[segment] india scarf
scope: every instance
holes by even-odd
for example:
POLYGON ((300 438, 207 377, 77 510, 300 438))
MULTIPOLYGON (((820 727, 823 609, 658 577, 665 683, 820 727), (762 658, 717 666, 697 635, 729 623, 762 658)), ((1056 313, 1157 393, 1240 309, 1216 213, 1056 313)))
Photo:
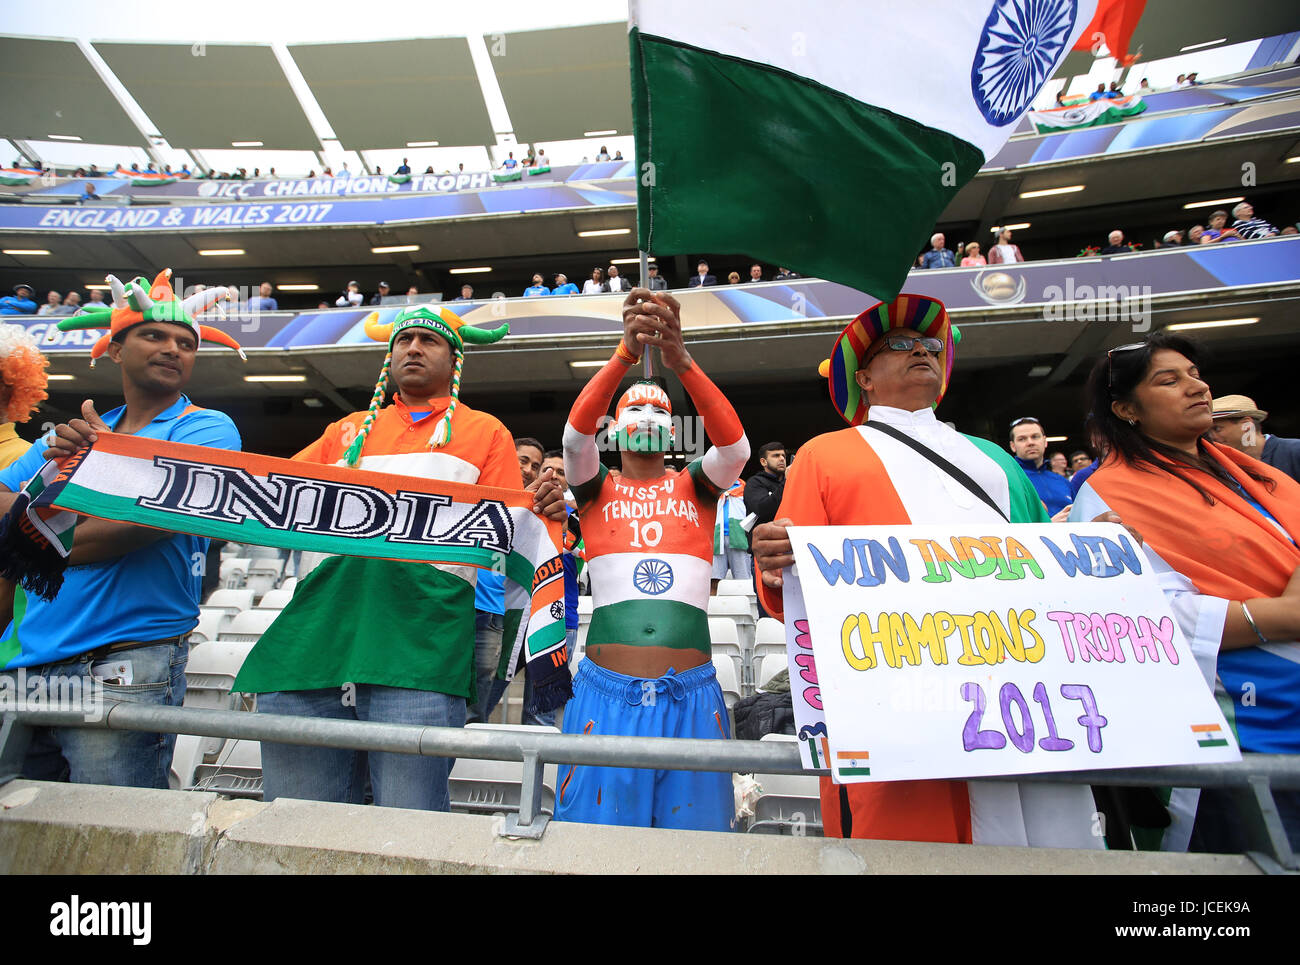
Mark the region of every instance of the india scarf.
POLYGON ((1187 578, 1204 594, 1231 600, 1280 595, 1300 561, 1300 550, 1293 541, 1300 538, 1300 484, 1281 472, 1229 447, 1204 442, 1200 450, 1233 477, 1248 495, 1266 509, 1290 535, 1290 540, 1234 489, 1208 473, 1194 473, 1196 481, 1216 500, 1212 507, 1191 486, 1171 477, 1164 467, 1191 477, 1194 472, 1161 458, 1160 466, 1142 468, 1126 462, 1111 454, 1091 476, 1087 483, 1124 522, 1137 528, 1146 543, 1175 570, 1187 578), (1246 467, 1275 481, 1272 489, 1246 475, 1246 467))
POLYGON ((506 576, 506 626, 518 628, 508 638, 507 680, 523 655, 542 710, 561 705, 571 695, 564 621, 564 587, 559 524, 533 514, 531 493, 314 464, 100 431, 96 443, 57 464, 49 461, 28 485, 0 526, 0 576, 18 582, 31 592, 52 600, 62 582, 61 570, 74 543, 78 514, 241 543, 349 556, 495 569, 506 576))

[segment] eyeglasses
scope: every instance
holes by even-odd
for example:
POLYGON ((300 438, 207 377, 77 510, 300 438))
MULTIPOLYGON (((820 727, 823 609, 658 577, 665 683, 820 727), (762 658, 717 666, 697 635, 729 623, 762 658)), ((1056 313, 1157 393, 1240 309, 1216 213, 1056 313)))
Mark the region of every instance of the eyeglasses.
POLYGON ((1108 369, 1108 389, 1113 389, 1114 380, 1113 357, 1115 353, 1126 352, 1144 348, 1146 347, 1146 342, 1132 343, 1117 347, 1107 351, 1108 369))
MULTIPOLYGON (((944 346, 940 339, 932 337, 918 337, 894 335, 885 337, 877 342, 877 344, 883 343, 884 347, 892 351, 911 352, 918 344, 930 354, 937 356, 942 352, 944 346)), ((871 352, 868 356, 868 361, 880 352, 884 348, 871 352)))

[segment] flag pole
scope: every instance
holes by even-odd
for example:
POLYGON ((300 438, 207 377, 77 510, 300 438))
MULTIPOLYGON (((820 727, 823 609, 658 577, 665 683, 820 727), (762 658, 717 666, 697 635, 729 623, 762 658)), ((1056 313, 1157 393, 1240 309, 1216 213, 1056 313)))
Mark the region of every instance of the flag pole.
MULTIPOLYGON (((655 366, 653 358, 654 347, 647 345, 643 352, 642 358, 644 370, 643 374, 646 379, 654 378, 655 366)), ((643 287, 649 288, 648 271, 648 252, 639 249, 640 280, 643 287)))

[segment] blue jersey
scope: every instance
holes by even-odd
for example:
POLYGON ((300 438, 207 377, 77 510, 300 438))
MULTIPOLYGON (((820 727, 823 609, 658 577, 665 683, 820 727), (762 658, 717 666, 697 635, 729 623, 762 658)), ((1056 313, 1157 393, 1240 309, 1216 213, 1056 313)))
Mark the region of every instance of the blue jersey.
MULTIPOLYGON (((14 619, 0 636, 0 668, 34 667, 56 662, 114 642, 162 640, 188 633, 196 626, 208 539, 177 533, 119 557, 92 564, 67 567, 62 588, 53 602, 47 603, 16 588, 14 619)), ((234 450, 241 449, 240 436, 229 416, 215 410, 195 409, 184 395, 135 436, 234 450)), ((16 493, 41 468, 46 444, 38 440, 23 456, 0 472, 0 485, 16 493)), ((125 411, 124 405, 102 416, 109 428, 115 427, 125 411)))

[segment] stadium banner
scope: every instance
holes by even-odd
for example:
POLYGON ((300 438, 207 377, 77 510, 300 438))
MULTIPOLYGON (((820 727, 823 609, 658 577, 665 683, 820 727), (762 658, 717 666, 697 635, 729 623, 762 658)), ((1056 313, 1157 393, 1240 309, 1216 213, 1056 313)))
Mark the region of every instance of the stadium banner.
POLYGON ((630 205, 635 204, 633 181, 626 179, 613 183, 558 184, 553 182, 525 183, 516 188, 367 200, 318 198, 279 202, 133 206, 105 205, 0 205, 0 230, 66 232, 144 232, 206 230, 222 231, 294 229, 359 225, 378 226, 480 216, 630 205))
MULTIPOLYGON (((144 185, 133 184, 134 176, 102 173, 80 178, 65 178, 42 182, 41 189, 25 192, 30 195, 79 196, 86 181, 95 182, 98 194, 120 196, 127 195, 143 200, 182 198, 217 200, 276 200, 411 194, 438 194, 491 188, 491 171, 445 172, 439 174, 419 173, 402 176, 384 174, 305 178, 268 178, 227 180, 184 177, 172 183, 151 182, 144 185)), ((634 170, 630 161, 617 161, 551 167, 546 165, 525 169, 530 177, 540 177, 549 182, 633 177, 634 170)), ((37 171, 35 180, 40 182, 41 172, 37 171)))
POLYGON ((1158 577, 1140 545, 1118 524, 791 527, 802 604, 791 622, 792 590, 786 589, 787 620, 793 625, 792 685, 816 686, 816 701, 795 699, 796 721, 807 761, 830 767, 837 783, 973 777, 1237 761, 1240 749, 1212 694, 1213 654, 1202 669, 1168 608, 1158 577), (808 712, 820 702, 824 716, 808 712))
MULTIPOLYGON (((3 526, 5 562, 36 559, 43 544, 65 556, 74 544, 76 514, 253 545, 392 560, 466 565, 505 573, 507 626, 518 626, 510 661, 502 663, 512 675, 522 649, 534 680, 554 680, 561 669, 568 687, 560 524, 534 514, 532 493, 323 465, 100 431, 94 444, 57 463, 50 461, 28 486, 3 526), (13 540, 27 537, 38 552, 16 550, 13 540)), ((25 578, 42 579, 28 565, 25 578)))
MULTIPOLYGON (((1238 286, 1291 289, 1300 275, 1300 236, 1283 236, 1259 241, 1169 248, 1136 254, 988 266, 984 268, 915 270, 908 277, 907 290, 942 300, 958 322, 998 320, 1002 309, 1014 308, 1023 313, 1009 324, 1037 318, 1047 322, 1106 322, 1140 333, 1150 330, 1158 300, 1238 286)), ((827 325, 856 315, 876 300, 854 288, 818 279, 792 280, 673 290, 683 309, 683 328, 694 329, 779 325, 788 326, 827 325)), ((509 322, 512 344, 564 335, 614 334, 622 331, 622 293, 524 298, 479 298, 447 305, 469 324, 493 327, 509 322)), ((381 356, 384 350, 365 334, 364 321, 371 308, 260 312, 219 304, 201 320, 230 333, 247 349, 297 350, 346 345, 381 356)), ((40 343, 43 352, 88 352, 105 330, 59 332, 52 316, 4 315, 4 322, 24 326, 40 343)), ((380 306, 380 322, 388 322, 403 305, 380 306)), ((187 279, 177 279, 178 290, 189 292, 187 279)))

